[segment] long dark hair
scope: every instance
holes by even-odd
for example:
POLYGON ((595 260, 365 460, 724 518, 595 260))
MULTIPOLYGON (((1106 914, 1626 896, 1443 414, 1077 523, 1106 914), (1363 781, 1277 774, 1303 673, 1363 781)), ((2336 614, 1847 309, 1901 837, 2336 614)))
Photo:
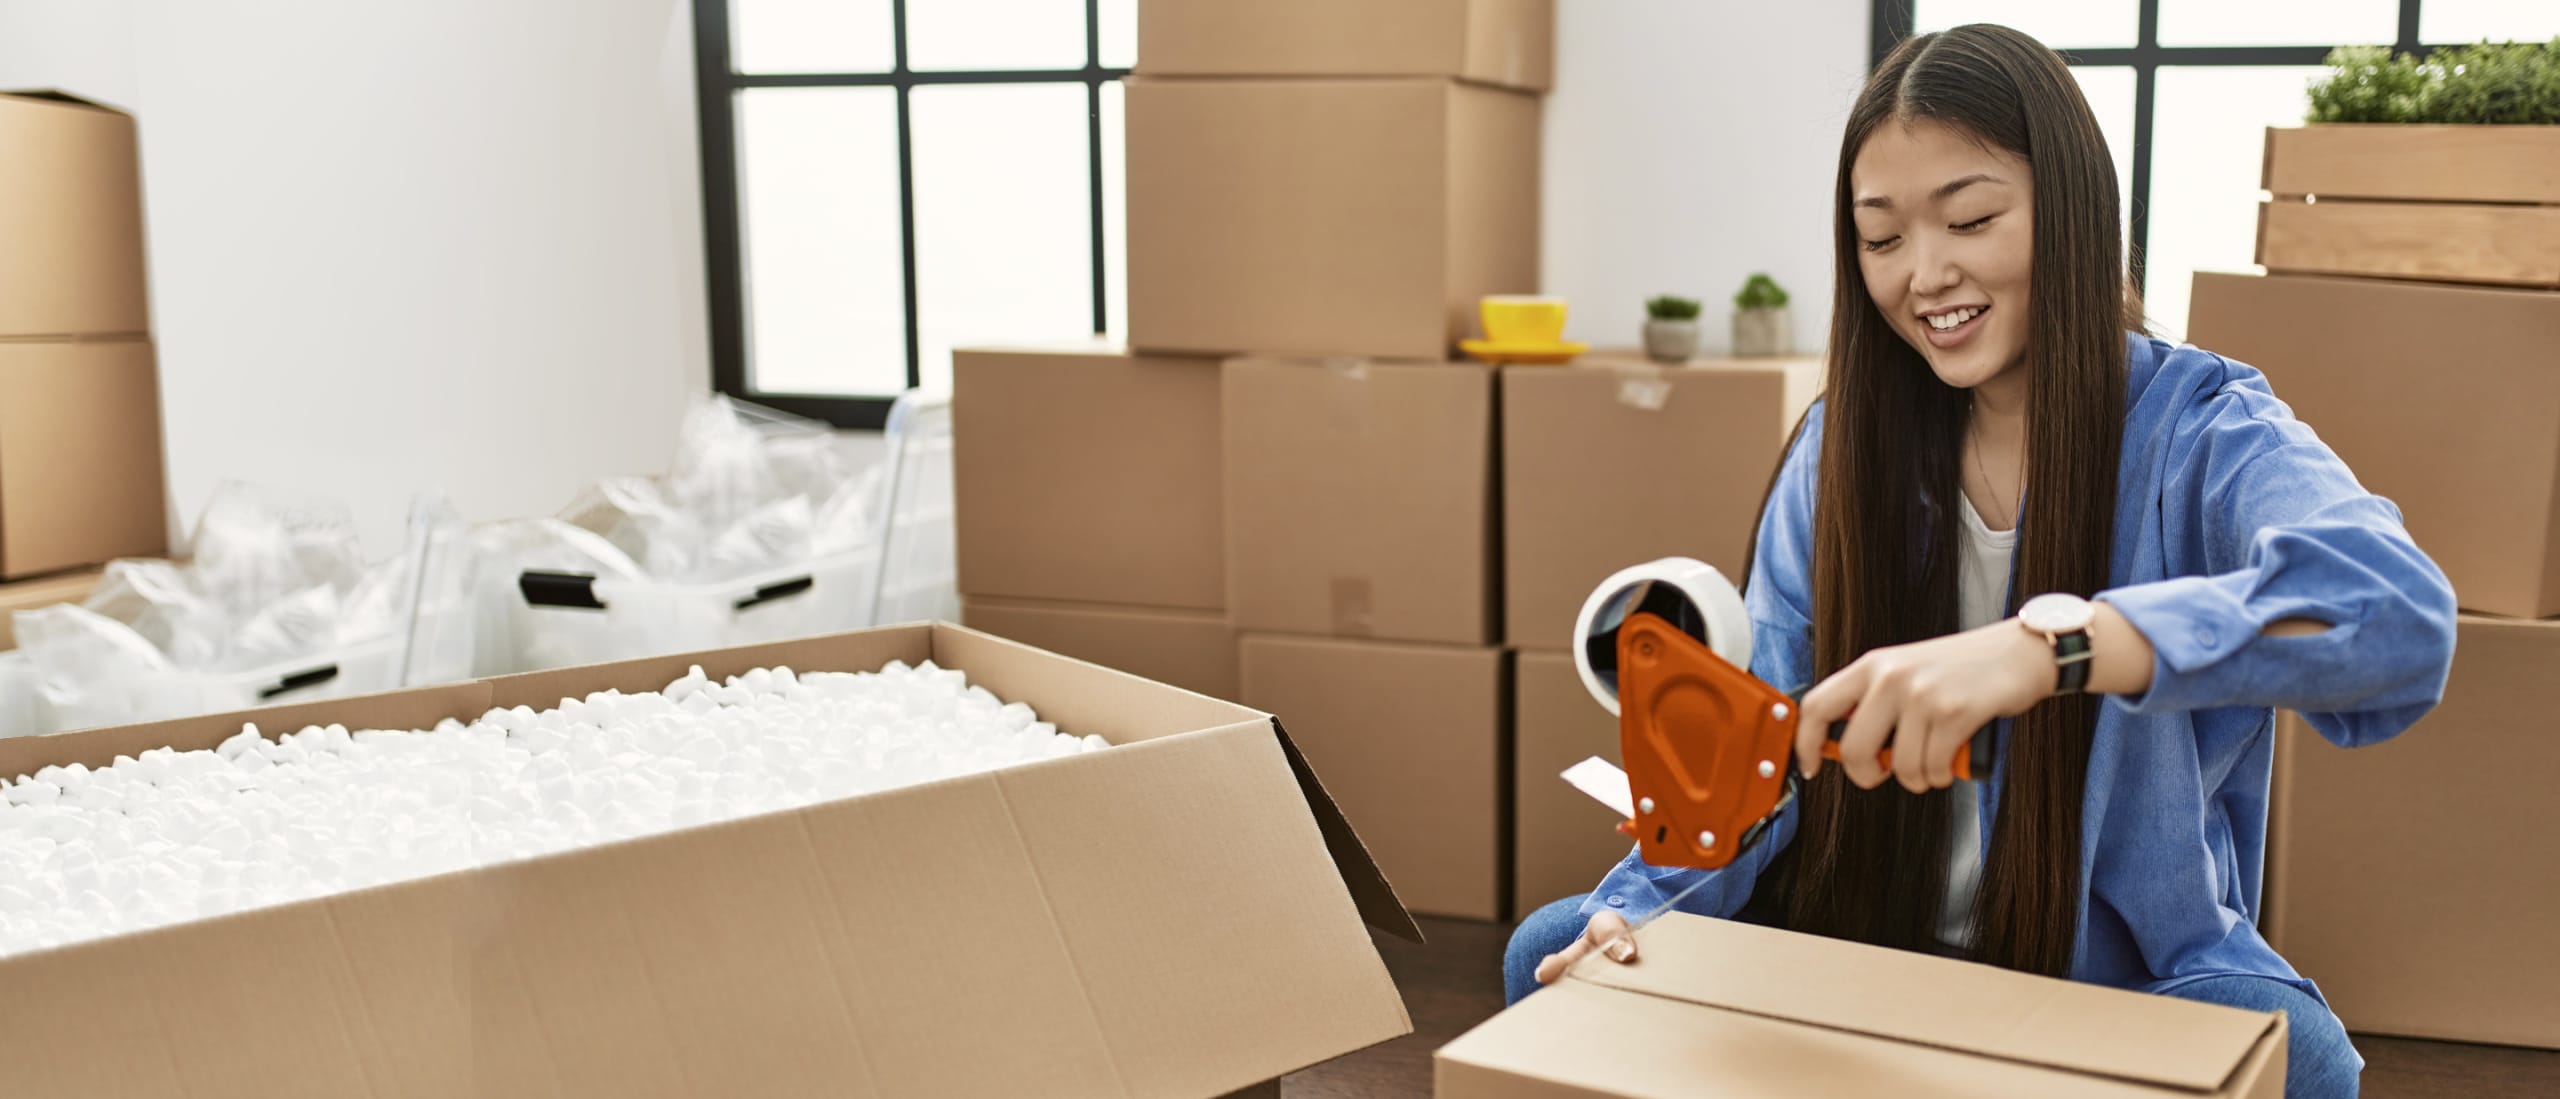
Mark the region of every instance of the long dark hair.
MULTIPOLYGON (((1946 123, 2029 162, 2034 200, 2027 364, 2027 480, 2013 597, 2056 591, 2092 595, 2108 581, 2126 380, 2126 328, 2139 326, 2120 247, 2118 182, 2102 134, 2062 59, 2030 37, 2002 26, 1972 25, 1905 40, 1873 73, 1850 114, 1840 152, 1835 210, 1835 286, 1812 559, 1813 643, 1816 675, 1828 676, 1870 649, 1938 637, 1956 629, 1962 446, 1969 394, 1945 384, 1877 312, 1863 279, 1852 212, 1851 165, 1869 135, 1887 123, 1923 118, 1946 123)), ((1908 949, 1931 949, 1944 890, 1951 802, 1944 791, 1914 797, 1893 784, 1861 792, 1830 766, 1802 794, 1798 832, 1754 904, 1796 930, 1908 949)), ((2001 793, 1974 916, 1973 956, 2021 971, 2066 976, 2073 962, 2081 889, 2081 808, 2097 702, 2073 696, 2041 703, 2013 722, 1994 771, 2001 793)))

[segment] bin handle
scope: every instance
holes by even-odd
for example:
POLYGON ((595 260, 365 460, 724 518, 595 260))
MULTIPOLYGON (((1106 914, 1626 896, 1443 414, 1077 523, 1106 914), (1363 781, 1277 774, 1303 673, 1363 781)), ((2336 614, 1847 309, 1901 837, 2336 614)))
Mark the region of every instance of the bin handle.
POLYGON ((528 606, 544 606, 580 609, 605 610, 607 606, 594 592, 595 574, 532 570, 525 570, 519 576, 518 587, 528 606))
POLYGON ((758 588, 753 595, 737 600, 733 609, 741 611, 769 602, 805 593, 814 587, 814 576, 804 576, 775 583, 758 588))
POLYGON ((273 685, 262 689, 259 694, 261 702, 271 700, 283 694, 328 682, 337 678, 340 672, 339 665, 332 663, 285 676, 273 685))

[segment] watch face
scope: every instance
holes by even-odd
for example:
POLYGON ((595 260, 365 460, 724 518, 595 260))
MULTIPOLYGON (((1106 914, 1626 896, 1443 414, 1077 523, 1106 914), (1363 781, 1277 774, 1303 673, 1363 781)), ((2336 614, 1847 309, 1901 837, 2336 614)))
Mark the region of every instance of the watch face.
POLYGON ((2086 600, 2064 593, 2049 593, 2032 598, 2020 608, 2020 621, 2030 628, 2043 633, 2066 633, 2085 630, 2094 618, 2094 608, 2086 600))

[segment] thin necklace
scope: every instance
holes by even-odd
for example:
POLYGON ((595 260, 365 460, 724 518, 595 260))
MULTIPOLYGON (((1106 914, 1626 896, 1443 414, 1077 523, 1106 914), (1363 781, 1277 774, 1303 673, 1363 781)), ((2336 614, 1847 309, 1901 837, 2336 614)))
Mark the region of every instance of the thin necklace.
MULTIPOLYGON (((1977 469, 1983 478, 1987 494, 1991 496, 1995 506, 2003 506, 1996 492, 1996 485, 1992 482, 1981 452, 1978 432, 1972 426, 1979 421, 1973 419, 1969 404, 1968 437, 1977 469)), ((2014 505, 2005 505, 2002 514, 2011 519, 2014 528, 2017 516, 2014 505)))

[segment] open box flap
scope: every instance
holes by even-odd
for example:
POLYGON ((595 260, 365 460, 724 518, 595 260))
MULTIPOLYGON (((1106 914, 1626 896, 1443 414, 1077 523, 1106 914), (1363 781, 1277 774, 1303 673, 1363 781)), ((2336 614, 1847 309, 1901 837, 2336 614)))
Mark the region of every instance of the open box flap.
POLYGON ((1570 975, 1589 984, 1809 1025, 2012 1061, 2202 1093, 2214 1093, 2248 1063, 2271 1029, 2282 1026, 2279 1016, 2029 975, 1971 963, 1676 913, 1668 913, 1639 931, 1640 961, 1632 966, 1586 958, 1570 975))

